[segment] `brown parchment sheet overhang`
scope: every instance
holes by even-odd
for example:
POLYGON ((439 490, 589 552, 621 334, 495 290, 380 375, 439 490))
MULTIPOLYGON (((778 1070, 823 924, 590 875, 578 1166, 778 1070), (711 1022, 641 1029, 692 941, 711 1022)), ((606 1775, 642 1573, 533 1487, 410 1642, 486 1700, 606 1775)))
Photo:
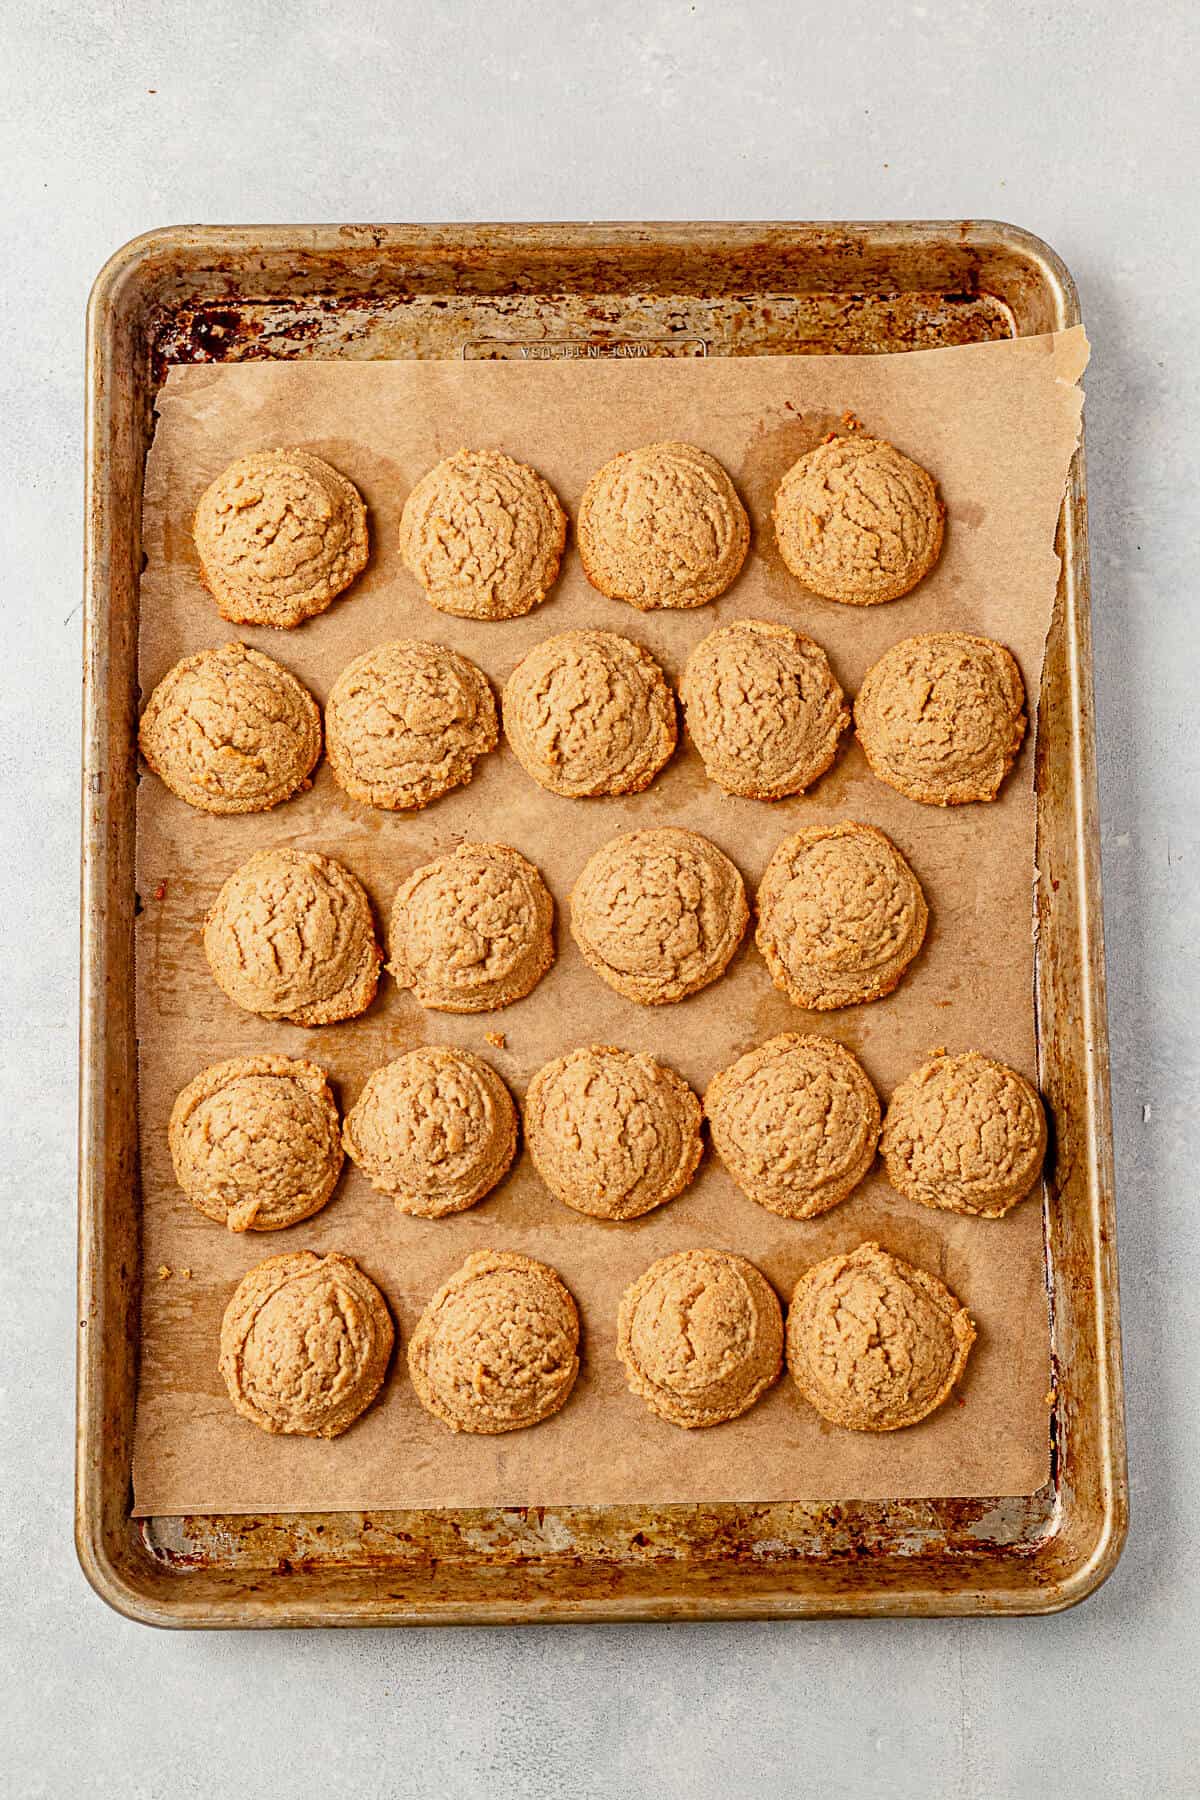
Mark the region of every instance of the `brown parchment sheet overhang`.
MULTIPOLYGON (((1048 1476, 1049 1345, 1040 1195, 1000 1222, 956 1218, 902 1200, 876 1168, 851 1200, 814 1222, 782 1221, 744 1198, 708 1151, 695 1182, 677 1201, 631 1224, 605 1224, 568 1211, 543 1188, 524 1153, 498 1191, 470 1212, 435 1222, 403 1217, 349 1165, 324 1212, 288 1231, 233 1236, 191 1210, 173 1183, 165 1127, 176 1091, 209 1061, 273 1051, 325 1064, 344 1111, 372 1069, 419 1042, 461 1044, 488 1058, 519 1098, 545 1060, 590 1041, 644 1049, 664 1057, 698 1089, 743 1050, 782 1030, 824 1031, 857 1051, 883 1096, 935 1047, 977 1047, 1035 1075, 1033 900, 1035 838, 1032 733, 997 803, 943 810, 916 805, 872 777, 854 741, 808 795, 772 804, 722 796, 688 743, 641 796, 572 802, 540 791, 502 745, 466 787, 417 815, 385 814, 350 802, 322 764, 312 791, 270 813, 224 820, 195 813, 145 773, 138 788, 137 998, 145 1285, 134 1471, 137 1514, 1009 1495, 1032 1493, 1048 1476), (785 1299, 809 1263, 870 1237, 941 1275, 972 1310, 980 1335, 958 1394, 920 1427, 876 1437, 825 1426, 784 1379, 747 1416, 715 1429, 683 1432, 657 1419, 627 1388, 614 1351, 618 1296, 652 1259, 685 1246, 724 1246, 754 1259, 785 1299), (713 838, 755 887, 773 847, 792 829, 846 817, 880 825, 908 856, 930 900, 931 926, 921 957, 887 1000, 825 1015, 799 1011, 774 989, 750 934, 724 979, 680 1005, 645 1010, 615 995, 586 968, 565 926, 569 890, 586 857, 611 835, 647 824, 683 824, 713 838), (366 883, 383 929, 396 887, 414 868, 464 839, 506 840, 539 865, 556 900, 558 961, 530 998, 492 1016, 454 1017, 423 1011, 387 978, 363 1019, 317 1030, 267 1023, 237 1010, 214 986, 202 953, 200 924, 224 877, 258 847, 295 844, 337 855, 366 883), (379 1403, 334 1443, 265 1436, 232 1412, 216 1367, 220 1317, 236 1281, 262 1257, 304 1247, 352 1254, 385 1291, 402 1344, 379 1403), (423 1302, 472 1249, 515 1248, 553 1263, 577 1297, 583 1321, 582 1375, 564 1411, 536 1429, 492 1438, 450 1434, 419 1407, 403 1354, 423 1302)), ((887 646, 917 631, 969 628, 1010 646, 1035 697, 1057 581, 1055 527, 1080 420, 1087 341, 1080 329, 1055 336, 891 356, 524 364, 509 362, 267 363, 171 370, 146 473, 140 659, 143 696, 180 656, 238 637, 284 662, 324 701, 340 669, 372 644, 406 635, 447 643, 473 657, 497 686, 536 641, 574 626, 616 629, 648 646, 676 681, 690 648, 719 623, 754 616, 790 623, 821 642, 848 693, 887 646), (500 448, 540 469, 574 515, 587 477, 616 451, 667 436, 699 443, 728 467, 753 518, 753 546, 740 578, 721 600, 692 612, 642 614, 589 588, 570 538, 560 583, 527 618, 495 625, 458 620, 431 610, 398 556, 397 524, 408 489, 435 460, 464 446, 500 448), (297 444, 328 458, 360 487, 371 512, 370 568, 326 614, 292 632, 227 627, 200 584, 190 522, 199 493, 235 455, 297 444), (874 608, 843 607, 807 594, 780 565, 769 521, 774 490, 785 468, 849 413, 932 470, 947 504, 946 546, 937 568, 911 596, 874 608)))

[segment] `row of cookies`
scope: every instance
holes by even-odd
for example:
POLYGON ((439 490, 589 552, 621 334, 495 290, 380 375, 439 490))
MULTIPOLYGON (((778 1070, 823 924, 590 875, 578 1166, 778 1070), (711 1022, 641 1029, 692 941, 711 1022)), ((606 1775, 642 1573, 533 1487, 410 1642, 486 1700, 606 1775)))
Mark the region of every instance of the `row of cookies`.
MULTIPOLYGON (((235 642, 181 659, 154 688, 141 716, 138 741, 145 763, 186 803, 217 815, 265 811, 307 789, 323 745, 318 703, 293 674, 259 651, 235 642)), ((868 670, 853 707, 856 733, 875 775, 913 799, 940 806, 993 799, 1015 759, 1026 729, 1024 684, 1012 654, 992 639, 958 631, 902 639, 868 670)), ((675 699, 660 664, 640 644, 613 632, 577 629, 542 641, 517 664, 501 691, 504 734, 520 765, 544 789, 573 799, 644 791, 670 758, 677 743, 675 699)), ((685 723, 710 779, 729 794, 772 801, 804 793, 832 764, 852 714, 824 651, 814 640, 788 626, 749 618, 718 627, 692 650, 679 683, 685 723)), ((325 749, 334 778, 354 800, 388 810, 418 810, 471 779, 477 760, 498 745, 497 710, 489 680, 471 659, 442 644, 407 638, 382 644, 352 660, 332 685, 325 711, 325 749)))
MULTIPOLYGON (((801 1008, 828 1010, 878 999, 895 989, 924 942, 929 913, 919 880, 892 840, 874 826, 847 821, 791 833, 773 851, 758 888, 756 941, 776 986, 801 1008)), ((375 997, 381 960, 370 902, 359 881, 341 862, 316 852, 281 848, 258 851, 226 879, 204 921, 203 946, 214 980, 233 1003, 264 1018, 315 1026, 359 1016, 375 997)), ((718 980, 737 950, 751 917, 742 874, 712 841, 685 828, 654 827, 623 834, 600 845, 581 869, 569 899, 571 933, 589 966, 618 994, 646 1007, 675 1003, 718 980)), ((389 972, 426 1009, 455 1013, 493 1012, 530 994, 554 962, 554 902, 537 868, 510 845, 465 843, 414 871, 398 888, 391 912, 389 972)))
MULTIPOLYGON (((291 628, 325 610, 361 573, 370 556, 367 512, 360 493, 344 475, 316 455, 294 448, 251 453, 226 468, 201 495, 192 524, 201 574, 223 617, 233 622, 291 628)), ((585 575, 598 591, 642 609, 699 607, 725 592, 742 568, 750 543, 750 521, 727 472, 715 458, 695 445, 666 441, 623 452, 592 475, 581 500, 575 529, 585 575)), ((814 594, 857 606, 895 599, 910 591, 931 570, 942 548, 944 508, 931 475, 888 443, 849 431, 831 438, 797 460, 780 481, 772 511, 777 544, 785 565, 814 594)), ((526 614, 544 599, 558 576, 567 536, 566 510, 538 472, 498 451, 461 450, 419 479, 404 503, 398 532, 401 555, 435 609, 472 620, 507 620, 526 614)))
MULTIPOLYGON (((780 1376, 785 1358, 797 1390, 826 1421, 854 1431, 891 1431, 918 1423, 943 1403, 962 1374, 977 1331, 964 1306, 937 1277, 867 1241, 809 1267, 794 1288, 786 1324, 776 1292, 754 1264, 730 1252, 701 1247, 677 1252, 652 1263, 621 1297, 616 1348, 629 1386, 661 1418, 683 1428, 710 1427, 743 1415, 780 1376)), ((267 1259, 242 1278, 225 1311, 220 1334, 220 1369, 237 1413, 268 1433, 332 1439, 365 1412, 383 1385, 397 1333, 380 1288, 347 1256, 304 1251, 267 1259)), ((454 1431, 492 1435, 540 1424, 565 1405, 579 1373, 580 1321, 575 1299, 555 1269, 516 1252, 485 1250, 471 1254, 430 1299, 412 1332, 406 1359, 416 1397, 428 1412, 454 1431)))
MULTIPOLYGON (((878 1150, 893 1188, 926 1206, 984 1218, 1000 1218, 1031 1190, 1041 1171, 1048 1137, 1039 1093, 1020 1074, 976 1051, 934 1057, 898 1084, 885 1111, 859 1058, 834 1039, 788 1033, 758 1045, 713 1077, 702 1100, 672 1068, 651 1055, 598 1044, 574 1050, 542 1066, 529 1081, 523 1108, 523 1137, 536 1171, 553 1196, 577 1212, 608 1221, 634 1220, 678 1197, 692 1181, 702 1157, 701 1120, 707 1118, 714 1151, 741 1191, 766 1209, 787 1219, 812 1219, 844 1201, 868 1174, 878 1150)), ((433 1220, 465 1211, 492 1193, 518 1154, 518 1108, 507 1086, 490 1064, 467 1049, 433 1045, 411 1050, 371 1073, 342 1124, 324 1069, 308 1060, 269 1056, 233 1059, 207 1067, 178 1094, 167 1136, 178 1185, 196 1210, 236 1232, 282 1229, 314 1216, 333 1195, 345 1154, 402 1213, 433 1220)))

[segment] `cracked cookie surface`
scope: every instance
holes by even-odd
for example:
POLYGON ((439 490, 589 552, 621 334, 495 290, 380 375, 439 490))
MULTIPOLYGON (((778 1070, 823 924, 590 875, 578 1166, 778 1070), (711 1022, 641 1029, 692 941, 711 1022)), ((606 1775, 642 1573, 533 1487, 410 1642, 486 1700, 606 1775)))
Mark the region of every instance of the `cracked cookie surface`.
POLYGON ((368 555, 367 511, 355 486, 321 458, 297 449, 279 449, 246 455, 229 466, 205 491, 195 511, 194 536, 204 580, 222 616, 232 622, 290 628, 325 610, 364 568, 368 555))
POLYGON ((310 776, 322 750, 321 712, 311 694, 290 672, 262 653, 235 642, 181 659, 156 686, 143 711, 139 727, 139 746, 145 762, 174 794, 199 810, 225 815, 268 810, 311 786, 310 776))
POLYGON ((925 804, 950 805, 994 799, 1021 746, 1026 727, 1024 684, 1015 660, 1002 645, 986 637, 956 632, 916 635, 893 646, 867 672, 854 704, 856 732, 873 773, 899 791, 925 804))
POLYGON ((410 989, 421 1006, 454 1014, 498 1010, 532 991, 553 962, 553 901, 537 868, 507 844, 465 843, 452 854, 422 866, 398 889, 392 912, 389 970, 400 987, 410 989))
POLYGON ((729 793, 768 801, 803 792, 832 765, 851 714, 824 651, 812 639, 788 627, 759 620, 741 620, 718 628, 695 647, 688 659, 680 685, 686 724, 711 780, 729 793))
POLYGON ((812 827, 785 838, 772 855, 759 888, 757 940, 776 986, 798 1006, 825 1011, 881 998, 893 990, 922 946, 928 921, 927 905, 915 874, 890 839, 874 826, 844 821, 836 825, 812 827))
POLYGON ((538 1424, 558 1411, 568 1398, 578 1373, 579 1318, 574 1300, 555 1269, 518 1253, 485 1250, 472 1254, 429 1301, 410 1339, 408 1359, 413 1386, 423 1407, 453 1430, 494 1435, 538 1424))
POLYGON ((672 1003, 710 984, 722 974, 737 948, 749 918, 742 877, 731 861, 706 838, 682 828, 658 827, 628 833, 606 842, 585 864, 571 896, 571 930, 587 962, 615 991, 644 1006, 672 1003))
POLYGON ((754 1265, 738 1255, 710 1249, 692 1249, 671 1254, 653 1263, 623 1294, 618 1315, 618 1354, 624 1366, 629 1387, 661 1417, 683 1428, 708 1427, 736 1417, 748 1410, 777 1379, 781 1371, 784 1334, 780 1303, 773 1289, 754 1265))
POLYGON ((422 1046, 373 1071, 346 1119, 343 1132, 344 1149, 377 1191, 389 1196, 399 1211, 424 1218, 438 1218, 468 1209, 489 1194, 511 1166, 517 1147, 517 1113, 507 1087, 491 1067, 470 1052, 445 1046, 422 1046))
POLYGON ((226 1060, 205 1069, 178 1094, 168 1124, 168 1143, 178 1184, 197 1211, 236 1232, 280 1229, 309 1218, 326 1204, 341 1172, 342 1152, 337 1111, 323 1068, 304 1060, 266 1056, 226 1060))
POLYGON ((872 1166, 879 1137, 882 1110, 875 1089, 858 1059, 841 1044, 823 1037, 782 1034, 751 1050, 713 1078, 703 1098, 715 1152, 743 1192, 770 1211, 792 1219, 813 1218, 845 1200, 872 1166))
POLYGON ((394 1342, 394 1327, 382 1293, 350 1258, 334 1253, 322 1257, 307 1250, 271 1258, 252 1269, 239 1284, 224 1314, 220 1337, 220 1370, 237 1413, 268 1433, 332 1439, 346 1430, 373 1401, 383 1383, 394 1342))
POLYGON ((943 540, 944 508, 931 475, 887 442, 865 436, 837 436, 802 456, 784 475, 775 498, 773 516, 779 552, 792 574, 815 594, 847 604, 866 605, 897 599, 915 587, 936 563, 943 540))
POLYGON ((809 1268, 796 1285, 787 1319, 787 1355, 789 1370, 799 1392, 827 1421, 854 1431, 890 1431, 918 1423, 943 1404, 962 1374, 976 1333, 967 1310, 938 1278, 885 1251, 878 1243, 864 1242, 852 1253, 834 1255, 809 1268))
POLYGON ((692 1090, 674 1071, 651 1056, 604 1045, 578 1049, 543 1066, 532 1078, 525 1097, 524 1120, 527 1148, 542 1180, 559 1199, 577 1211, 608 1220, 633 1220, 679 1195, 691 1180, 701 1157, 701 1105, 692 1090))
POLYGON ((430 604, 444 613, 481 620, 507 620, 526 614, 543 600, 556 579, 566 539, 566 515, 553 490, 535 470, 499 452, 461 450, 432 468, 413 488, 404 505, 400 528, 400 549, 405 564, 418 579, 430 604))
POLYGON ((537 645, 515 668, 505 684, 502 703, 505 735, 522 768, 546 790, 573 798, 632 793, 645 789, 672 754, 677 739, 674 698, 659 665, 643 647, 616 633, 581 629, 552 637, 537 645))
POLYGON ((378 808, 393 810, 419 809, 472 778, 476 760, 497 745, 498 733, 496 705, 487 678, 471 660, 446 646, 415 640, 398 640, 375 647, 354 660, 341 672, 328 696, 325 716, 328 761, 337 782, 353 799, 378 808))
POLYGON ((283 848, 258 851, 226 880, 204 922, 204 951, 215 979, 230 1001, 267 1019, 314 1026, 354 1017, 364 1011, 375 995, 380 959, 369 902, 361 884, 341 863, 318 853, 283 848))
POLYGON ((588 483, 579 507, 577 538, 585 572, 592 585, 609 597, 625 600, 640 610, 693 608, 723 594, 739 573, 751 540, 747 514, 725 469, 715 458, 692 444, 668 441, 621 453, 596 472, 588 483))
POLYGON ((1041 1097, 1029 1082, 1012 1069, 973 1051, 961 1055, 939 1055, 910 1075, 890 1096, 880 1147, 890 1184, 900 1193, 927 1206, 983 1217, 1000 1217, 1034 1188, 1047 1149, 1047 1124, 1041 1097))

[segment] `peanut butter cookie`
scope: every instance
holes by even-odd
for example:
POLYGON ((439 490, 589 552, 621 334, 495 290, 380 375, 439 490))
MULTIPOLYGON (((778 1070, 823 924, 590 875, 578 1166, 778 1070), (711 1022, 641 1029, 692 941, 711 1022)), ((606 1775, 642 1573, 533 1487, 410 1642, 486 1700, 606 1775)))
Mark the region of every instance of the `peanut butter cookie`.
POLYGON ((620 454, 591 476, 580 505, 576 532, 582 561, 589 582, 605 595, 627 601, 640 610, 694 608, 724 593, 738 575, 750 544, 749 520, 726 471, 714 457, 688 443, 661 442, 620 454))
POLYGON ((372 1073, 345 1122, 342 1144, 376 1190, 391 1197, 400 1212, 426 1218, 438 1218, 468 1209, 492 1191, 510 1167, 518 1145, 516 1110, 507 1088, 490 1066, 468 1051, 441 1045, 416 1048, 372 1073))
POLYGON ((851 715, 824 651, 812 639, 788 627, 759 620, 740 620, 717 629, 695 647, 688 659, 680 686, 688 731, 702 758, 709 778, 730 794, 769 801, 804 792, 832 763, 851 715))
POLYGON ((203 1070, 178 1094, 169 1120, 168 1141, 177 1181, 196 1210, 236 1232, 283 1229, 313 1215, 327 1203, 343 1163, 337 1110, 323 1069, 310 1062, 273 1056, 224 1060, 203 1070))
POLYGON ((643 829, 614 838, 597 850, 584 866, 571 897, 571 930, 587 962, 615 991, 642 1005, 676 1002, 716 980, 728 965, 745 931, 749 916, 742 879, 734 864, 706 838, 678 827, 643 829))
POLYGON ((625 1367, 628 1384, 661 1417, 683 1428, 708 1427, 742 1415, 777 1380, 781 1371, 784 1334, 780 1303, 773 1289, 753 1264, 739 1256, 718 1250, 694 1249, 671 1254, 653 1263, 623 1294, 618 1314, 618 1354, 625 1367))
POLYGON ((204 948, 213 976, 230 1001, 265 1018, 315 1026, 358 1016, 370 1005, 376 991, 381 953, 377 945, 369 901, 358 880, 336 860, 316 853, 284 848, 258 851, 226 880, 204 923, 204 948))
POLYGON ((524 1118, 527 1147, 542 1180, 564 1204, 593 1217, 622 1221, 636 1218, 677 1196, 690 1182, 701 1157, 700 1104, 692 1090, 674 1071, 651 1056, 605 1046, 578 1049, 543 1066, 533 1077, 526 1094, 524 1118))
POLYGON ((393 810, 418 809, 471 779, 477 759, 496 746, 498 735, 496 706, 488 680, 473 661, 446 646, 414 640, 400 640, 379 646, 352 661, 335 681, 326 706, 327 755, 336 780, 353 799, 375 807, 393 810))
POLYGON ((220 1370, 237 1413, 268 1433, 332 1439, 345 1431, 373 1401, 383 1383, 394 1342, 394 1327, 382 1294, 351 1258, 335 1253, 321 1257, 307 1250, 271 1258, 253 1268, 239 1284, 224 1314, 220 1338, 220 1370))
POLYGON ((257 452, 234 461, 205 491, 197 508, 193 529, 203 578, 222 616, 232 622, 290 628, 325 610, 365 567, 368 554, 367 512, 354 484, 320 458, 298 449, 257 452))
POLYGON ((296 678, 269 657, 235 642, 188 657, 176 664, 153 690, 139 724, 139 746, 145 762, 173 793, 197 809, 221 815, 265 811, 310 787, 311 772, 320 756, 322 738, 320 712, 312 696, 296 678))
POLYGON ((792 1219, 811 1219, 838 1204, 850 1194, 872 1166, 880 1132, 881 1110, 875 1089, 858 1059, 846 1047, 824 1037, 782 1034, 748 1052, 714 1078, 703 1097, 715 1151, 742 1191, 768 1210, 792 1219))
POLYGON ((811 827, 783 839, 770 859, 758 891, 757 941, 776 985, 798 1006, 825 1011, 877 999, 893 991, 923 943, 928 917, 924 895, 911 868, 889 838, 875 827, 851 821, 834 825, 811 827))
POLYGON ((429 1301, 412 1335, 408 1355, 410 1373, 420 1404, 454 1431, 496 1434, 535 1425, 560 1410, 568 1397, 578 1374, 579 1318, 573 1298, 554 1269, 518 1253, 486 1251, 473 1253, 429 1301))
POLYGON ((1024 685, 1015 660, 1002 645, 986 637, 954 632, 914 636, 892 647, 866 674, 854 706, 856 732, 874 774, 915 801, 944 806, 994 799, 1020 748, 1026 726, 1024 685))
POLYGON ((428 1009, 453 1013, 485 1012, 503 1007, 529 994, 553 963, 553 901, 537 869, 515 850, 500 843, 463 843, 453 853, 421 867, 398 889, 392 912, 390 971, 400 987, 411 989, 417 1002, 428 1009))
POLYGON ((552 637, 537 645, 511 673, 503 692, 504 730, 510 746, 525 771, 545 789, 571 798, 632 793, 645 789, 672 754, 676 741, 675 705, 659 663, 639 645, 610 631, 578 630, 552 637))
POLYGON ((866 436, 840 436, 829 439, 799 459, 784 475, 776 495, 773 514, 779 551, 789 570, 810 590, 829 599, 855 605, 870 605, 899 598, 917 585, 939 559, 943 536, 944 508, 930 474, 886 442, 866 436))
POLYGON ((404 505, 399 533, 402 559, 421 584, 430 603, 443 613, 483 620, 507 620, 526 614, 543 600, 556 578, 566 540, 566 517, 555 493, 536 471, 499 452, 461 450, 432 469, 415 485, 404 505))
POLYGON ((1038 1179, 1047 1147, 1047 1124, 1038 1091, 1012 1069, 973 1051, 958 1055, 939 1055, 909 1076, 893 1093, 887 1111, 880 1147, 889 1181, 900 1193, 927 1206, 983 1217, 1001 1217, 1029 1192, 1038 1179))
POLYGON ((977 1332, 967 1311, 939 1279, 885 1251, 875 1242, 864 1242, 853 1253, 832 1255, 807 1270, 795 1288, 787 1320, 787 1357, 790 1373, 801 1395, 829 1422, 851 1430, 884 1432, 916 1424, 942 1405, 961 1375, 977 1332))

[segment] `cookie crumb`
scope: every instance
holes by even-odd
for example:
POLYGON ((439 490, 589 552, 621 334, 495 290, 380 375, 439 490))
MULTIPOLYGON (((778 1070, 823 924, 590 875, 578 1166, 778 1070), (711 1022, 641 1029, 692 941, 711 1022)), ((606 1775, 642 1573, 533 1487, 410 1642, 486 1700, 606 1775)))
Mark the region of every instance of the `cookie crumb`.
POLYGON ((157 1273, 159 1280, 166 1280, 170 1278, 173 1272, 169 1265, 164 1264, 159 1265, 157 1273))
POLYGON ((191 1267, 184 1267, 180 1272, 182 1278, 186 1280, 190 1280, 192 1275, 191 1267))
POLYGON ((506 1046, 506 1036, 503 1032, 497 1031, 489 1031, 484 1034, 485 1041, 494 1048, 503 1050, 506 1046))

